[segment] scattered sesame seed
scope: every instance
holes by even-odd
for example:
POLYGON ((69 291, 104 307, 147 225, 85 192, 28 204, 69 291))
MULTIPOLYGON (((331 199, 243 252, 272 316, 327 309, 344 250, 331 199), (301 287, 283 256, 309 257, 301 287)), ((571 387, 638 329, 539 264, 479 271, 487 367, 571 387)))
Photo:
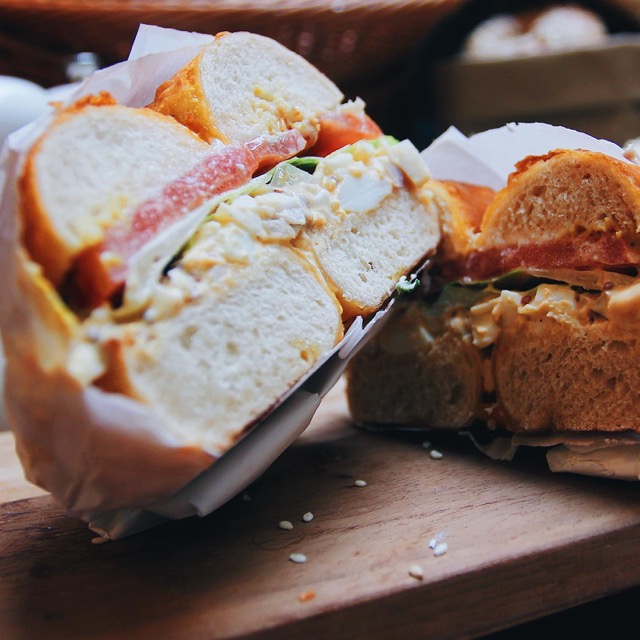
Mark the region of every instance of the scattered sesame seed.
POLYGON ((439 451, 434 449, 435 450, 431 450, 429 454, 431 458, 435 460, 439 460, 443 458, 443 454, 439 451))
POLYGON ((430 540, 428 545, 430 549, 434 549, 440 542, 444 541, 446 534, 443 532, 438 532, 430 540))
POLYGON ((316 595, 315 591, 311 590, 302 593, 298 596, 298 600, 301 602, 307 602, 314 599, 316 595))
POLYGON ((433 552, 433 556, 438 557, 444 555, 448 550, 448 546, 446 542, 440 542, 434 547, 433 552))
POLYGON ((367 486, 367 482, 359 479, 354 482, 354 486, 359 487, 363 487, 367 486))
POLYGON ((307 523, 312 521, 314 517, 313 513, 309 512, 307 512, 302 516, 302 520, 307 523))
POLYGON ((307 557, 305 554, 301 553, 293 553, 289 555, 289 560, 294 563, 298 564, 302 564, 306 562, 307 561, 307 557))
POLYGON ((421 444, 421 445, 424 449, 428 449, 430 448, 432 443, 429 441, 423 441, 421 444))
POLYGON ((424 572, 421 566, 417 564, 413 564, 409 569, 409 575, 414 578, 420 580, 422 580, 424 576, 424 572))
POLYGON ((290 521, 286 520, 283 520, 278 523, 278 527, 281 529, 285 530, 289 530, 293 529, 293 525, 290 521))

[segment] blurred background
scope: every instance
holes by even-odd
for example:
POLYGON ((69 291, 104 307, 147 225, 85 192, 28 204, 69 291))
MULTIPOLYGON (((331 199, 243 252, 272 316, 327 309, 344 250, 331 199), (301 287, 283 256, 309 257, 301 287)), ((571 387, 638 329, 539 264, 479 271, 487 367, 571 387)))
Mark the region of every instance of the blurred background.
POLYGON ((7 129, 39 110, 58 86, 80 79, 93 69, 126 59, 140 22, 211 34, 223 30, 248 30, 268 35, 306 57, 335 81, 348 97, 360 96, 367 102, 369 111, 387 133, 410 138, 421 148, 451 124, 468 134, 512 121, 541 121, 565 125, 621 143, 640 134, 640 0, 595 0, 580 2, 473 0, 278 0, 231 1, 195 0, 0 0, 0 74, 23 81, 3 79, 0 89, 0 120, 7 129), (41 86, 50 93, 36 95, 41 86))

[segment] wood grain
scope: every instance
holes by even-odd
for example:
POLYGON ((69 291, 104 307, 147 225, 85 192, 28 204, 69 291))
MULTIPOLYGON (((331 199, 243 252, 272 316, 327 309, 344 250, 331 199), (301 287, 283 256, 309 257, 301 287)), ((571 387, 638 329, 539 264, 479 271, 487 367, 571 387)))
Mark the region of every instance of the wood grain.
POLYGON ((484 458, 465 439, 445 436, 433 440, 445 457, 431 460, 418 435, 386 435, 358 431, 348 420, 341 386, 328 396, 311 428, 247 491, 250 501, 240 496, 207 518, 171 523, 120 541, 94 546, 86 526, 65 516, 46 495, 4 502, 0 511, 0 627, 3 639, 42 638, 338 638, 472 638, 640 584, 640 487, 634 484, 549 473, 538 450, 519 457, 515 463, 497 463, 484 458), (428 543, 436 533, 445 534, 449 552, 436 558, 428 543), (308 562, 298 565, 287 560, 292 552, 305 553, 308 562), (409 576, 409 568, 418 563, 424 570, 422 581, 409 576), (294 523, 291 532, 276 527, 283 518, 294 523), (303 523, 302 515, 310 510, 315 518, 303 523), (365 488, 354 487, 355 479, 367 480, 365 488))

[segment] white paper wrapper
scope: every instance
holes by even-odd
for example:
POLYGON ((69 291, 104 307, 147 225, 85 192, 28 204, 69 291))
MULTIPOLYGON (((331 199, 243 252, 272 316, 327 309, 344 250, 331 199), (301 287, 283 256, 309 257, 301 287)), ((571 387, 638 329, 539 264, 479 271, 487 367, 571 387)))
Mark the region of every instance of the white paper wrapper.
MULTIPOLYGON (((467 137, 454 128, 450 128, 421 153, 435 178, 455 180, 492 187, 497 190, 504 186, 516 163, 529 155, 543 155, 555 149, 582 149, 604 153, 619 160, 628 161, 620 147, 609 141, 596 139, 588 135, 561 127, 538 123, 511 124, 467 137)), ((498 460, 511 460, 519 446, 548 446, 547 461, 553 472, 568 472, 628 480, 640 480, 640 439, 636 434, 620 434, 590 434, 586 436, 571 434, 555 434, 548 436, 528 436, 498 437, 486 444, 476 444, 486 455, 498 460)))
MULTIPOLYGON (((0 317, 7 352, 25 356, 10 358, 5 375, 12 388, 6 399, 15 418, 16 441, 28 479, 51 490, 69 511, 84 519, 104 538, 118 538, 147 528, 165 520, 207 514, 223 504, 258 477, 308 425, 322 398, 341 375, 348 359, 365 337, 380 325, 392 301, 364 326, 361 317, 355 320, 338 346, 323 357, 313 370, 288 393, 274 411, 212 465, 212 456, 163 435, 162 418, 146 406, 128 398, 92 387, 83 388, 65 372, 65 340, 47 329, 47 312, 33 302, 41 296, 19 247, 16 182, 24 154, 49 123, 48 115, 10 136, 3 151, 0 217, 0 317)), ((95 73, 67 98, 66 103, 102 90, 108 91, 123 105, 142 106, 152 101, 157 87, 191 59, 211 37, 143 26, 133 46, 131 61, 95 73)))

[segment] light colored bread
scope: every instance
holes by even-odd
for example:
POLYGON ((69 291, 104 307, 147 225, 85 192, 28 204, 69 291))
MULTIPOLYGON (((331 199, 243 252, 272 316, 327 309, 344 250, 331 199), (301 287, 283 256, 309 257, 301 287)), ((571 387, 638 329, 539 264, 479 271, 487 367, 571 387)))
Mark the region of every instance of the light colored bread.
MULTIPOLYGON (((245 236, 246 241, 253 245, 253 254, 249 263, 213 263, 210 268, 191 271, 183 264, 176 267, 182 290, 185 286, 202 291, 185 299, 178 309, 162 317, 113 326, 92 328, 110 355, 109 371, 98 384, 104 388, 137 398, 163 416, 172 435, 191 441, 210 453, 219 456, 233 445, 240 435, 280 399, 286 391, 342 338, 341 310, 334 297, 307 261, 291 248, 277 244, 263 244, 245 236)), ((164 291, 156 291, 156 297, 176 295, 175 286, 167 282, 164 291)), ((196 241, 192 251, 200 251, 196 241)))
MULTIPOLYGON (((344 323, 358 311, 369 313, 381 306, 405 271, 436 247, 438 235, 437 215, 427 198, 421 199, 424 176, 414 185, 407 176, 415 173, 403 147, 386 141, 356 143, 352 148, 319 161, 312 176, 289 165, 276 169, 271 185, 262 185, 220 204, 190 244, 190 248, 158 286, 142 319, 124 325, 103 324, 100 313, 85 328, 107 350, 107 371, 98 382, 102 388, 128 395, 158 409, 175 431, 188 434, 216 455, 229 448, 246 427, 256 421, 341 338, 344 323), (341 188, 353 174, 366 181, 355 185, 383 195, 367 200, 366 209, 350 209, 351 197, 341 188), (391 245, 381 260, 382 240, 391 245), (177 370, 183 383, 177 388, 174 383, 177 370), (343 233, 345 222, 354 237, 343 233), (344 299, 351 305, 342 311, 344 299)), ((421 160, 413 147, 409 158, 421 160)))
POLYGON ((315 173, 321 177, 321 184, 334 198, 332 209, 320 225, 303 230, 298 245, 312 253, 339 299, 347 318, 356 315, 367 315, 375 311, 394 290, 399 279, 428 255, 433 253, 440 237, 437 205, 434 201, 426 168, 414 147, 407 141, 397 144, 381 139, 375 142, 361 141, 320 161, 315 173))
POLYGON ((84 249, 101 241, 106 227, 127 217, 139 204, 157 194, 167 183, 180 177, 209 152, 209 146, 187 129, 172 119, 148 109, 136 109, 115 105, 106 93, 82 102, 59 114, 28 154, 21 181, 22 209, 25 245, 36 261, 42 265, 48 278, 59 285, 75 257, 84 249))
MULTIPOLYGON (((401 276, 435 250, 440 230, 426 166, 414 146, 385 139, 358 142, 325 158, 283 162, 271 170, 260 161, 276 164, 315 142, 324 112, 339 105, 342 94, 304 61, 264 38, 240 34, 220 36, 184 73, 161 90, 162 102, 197 70, 204 82, 175 97, 178 104, 201 91, 207 99, 206 126, 213 113, 218 139, 211 145, 168 114, 116 105, 107 94, 88 98, 53 116, 49 126, 6 181, 2 207, 0 317, 7 367, 5 398, 18 449, 30 479, 52 492, 66 509, 92 520, 96 510, 155 508, 154 502, 170 497, 203 472, 284 399, 296 384, 340 342, 355 313, 374 313, 391 294, 401 276), (111 260, 127 267, 114 295, 101 297, 95 305, 78 304, 85 284, 91 289, 104 271, 92 264, 111 260), (141 213, 164 213, 167 200, 185 216, 150 232, 141 213), (209 186, 220 173, 214 161, 222 154, 232 179, 213 200, 209 186), (131 253, 118 252, 112 241, 143 237, 131 253), (248 180, 256 158, 262 175, 248 180), (244 165, 241 184, 235 179, 238 164, 244 165), (252 162, 238 160, 245 151, 252 162)), ((352 140, 351 120, 361 123, 372 136, 376 131, 356 103, 341 108, 324 141, 352 140)), ((301 430, 319 398, 305 389, 286 419, 301 430)))
POLYGON ((213 42, 206 46, 197 57, 174 77, 159 87, 155 99, 150 108, 171 116, 192 129, 208 142, 217 139, 225 143, 240 144, 266 133, 273 134, 296 127, 311 143, 316 139, 320 115, 338 107, 344 96, 331 81, 303 58, 273 40, 259 35, 243 32, 218 34, 213 42))

